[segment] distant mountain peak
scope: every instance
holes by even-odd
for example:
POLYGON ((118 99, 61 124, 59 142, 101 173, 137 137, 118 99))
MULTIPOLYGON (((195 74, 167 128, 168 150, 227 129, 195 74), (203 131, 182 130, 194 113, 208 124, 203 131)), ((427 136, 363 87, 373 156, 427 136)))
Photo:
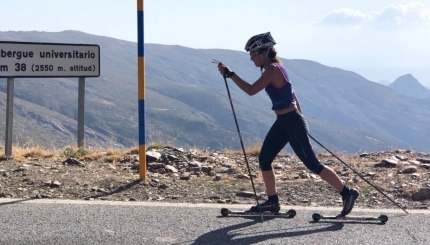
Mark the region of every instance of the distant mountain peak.
POLYGON ((414 82, 415 83, 419 83, 419 81, 411 74, 409 73, 398 77, 393 83, 401 83, 399 82, 404 83, 410 83, 414 82))
POLYGON ((423 86, 413 75, 408 73, 399 77, 392 83, 388 85, 389 87, 393 89, 397 92, 404 95, 417 98, 426 98, 430 97, 430 90, 423 86))
POLYGON ((399 77, 413 77, 413 75, 409 73, 407 74, 406 74, 402 76, 399 77))

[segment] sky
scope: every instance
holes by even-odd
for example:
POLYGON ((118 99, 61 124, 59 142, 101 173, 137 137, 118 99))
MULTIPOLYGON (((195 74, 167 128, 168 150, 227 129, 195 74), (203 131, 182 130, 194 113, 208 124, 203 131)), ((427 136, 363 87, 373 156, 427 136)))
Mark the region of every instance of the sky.
MULTIPOLYGON (((392 82, 399 76, 410 73, 423 84, 430 87, 430 0, 405 1, 401 0, 293 0, 219 0, 215 1, 195 0, 144 0, 144 34, 145 43, 176 45, 200 49, 224 49, 244 51, 245 42, 253 35, 270 31, 276 42, 276 47, 280 57, 288 59, 308 59, 326 65, 354 71, 368 79, 377 82, 384 80, 392 82)), ((47 0, 0 0, 3 21, 0 22, 0 31, 43 31, 54 32, 66 30, 77 30, 96 35, 106 36, 128 41, 137 42, 137 0, 77 0, 69 1, 47 0)))

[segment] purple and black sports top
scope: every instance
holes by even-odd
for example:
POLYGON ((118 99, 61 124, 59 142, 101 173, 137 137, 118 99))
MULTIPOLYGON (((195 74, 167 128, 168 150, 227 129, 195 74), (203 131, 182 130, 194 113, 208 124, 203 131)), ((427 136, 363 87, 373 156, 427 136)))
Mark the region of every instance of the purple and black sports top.
POLYGON ((289 80, 288 75, 283 65, 279 63, 271 63, 274 65, 280 70, 284 77, 285 81, 285 83, 281 86, 280 87, 276 86, 273 82, 269 83, 266 87, 265 90, 268 94, 272 102, 272 110, 280 110, 285 109, 296 103, 293 93, 292 85, 289 80))

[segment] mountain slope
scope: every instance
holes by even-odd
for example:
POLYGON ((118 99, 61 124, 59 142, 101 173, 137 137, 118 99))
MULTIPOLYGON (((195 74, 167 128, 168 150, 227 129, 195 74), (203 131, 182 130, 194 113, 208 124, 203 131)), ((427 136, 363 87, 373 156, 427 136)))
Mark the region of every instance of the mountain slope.
MULTIPOLYGON (((310 127, 310 134, 332 150, 350 152, 382 150, 394 148, 411 148, 419 150, 428 150, 430 135, 430 108, 423 106, 420 100, 398 95, 390 88, 367 80, 355 73, 322 65, 312 61, 282 59, 286 66, 310 127)), ((260 72, 249 60, 249 55, 243 52, 217 49, 195 49, 172 45, 145 44, 146 135, 148 141, 161 141, 186 146, 217 149, 229 148, 240 149, 240 143, 224 81, 211 59, 222 60, 244 79, 251 82, 258 78, 260 72)), ((107 145, 110 141, 123 146, 136 145, 138 140, 137 93, 137 48, 135 43, 73 31, 55 33, 41 32, 0 32, 0 40, 84 43, 99 44, 101 48, 101 77, 86 79, 85 130, 101 136, 86 135, 89 144, 107 145)), ((37 112, 41 117, 73 122, 77 126, 77 79, 64 78, 36 79, 16 79, 15 97, 47 109, 37 112)), ((229 87, 242 136, 246 147, 256 141, 261 142, 276 117, 270 109, 270 101, 264 91, 250 97, 228 80, 229 87)), ((62 137, 57 131, 46 131, 44 136, 54 138, 62 137)), ((4 136, 4 120, 0 120, 0 137, 4 136)), ((6 91, 6 83, 0 83, 0 91, 6 91)), ((17 111, 17 117, 28 118, 26 114, 17 111)), ((67 142, 53 141, 58 148, 67 142)), ((38 135, 31 135, 34 142, 39 140, 38 135)), ((70 139, 69 144, 74 144, 75 139, 70 139)), ((71 131, 69 137, 75 136, 71 131)))

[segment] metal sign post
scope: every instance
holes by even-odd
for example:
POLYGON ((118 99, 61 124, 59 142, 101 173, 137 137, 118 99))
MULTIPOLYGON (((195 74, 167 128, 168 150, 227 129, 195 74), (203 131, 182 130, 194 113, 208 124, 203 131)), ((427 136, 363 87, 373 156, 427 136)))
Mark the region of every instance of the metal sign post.
POLYGON ((137 49, 138 53, 138 94, 139 134, 139 167, 140 177, 145 183, 147 179, 146 172, 146 146, 145 123, 145 70, 144 47, 144 0, 137 0, 137 9, 138 45, 137 49))
POLYGON ((80 147, 84 146, 84 107, 85 87, 85 78, 83 77, 79 77, 78 99, 78 123, 77 138, 78 142, 77 143, 78 147, 80 147))
POLYGON ((13 97, 14 91, 14 78, 7 78, 7 95, 6 116, 6 126, 5 147, 5 151, 6 155, 11 155, 12 151, 12 140, 13 120, 13 101, 14 95, 13 97))
POLYGON ((0 41, 0 78, 7 78, 7 100, 5 150, 5 155, 12 155, 13 102, 14 90, 14 78, 57 77, 79 77, 78 118, 78 140, 77 144, 80 148, 84 143, 84 105, 85 83, 85 77, 100 77, 100 49, 99 45, 89 44, 45 43, 27 42, 0 41))

